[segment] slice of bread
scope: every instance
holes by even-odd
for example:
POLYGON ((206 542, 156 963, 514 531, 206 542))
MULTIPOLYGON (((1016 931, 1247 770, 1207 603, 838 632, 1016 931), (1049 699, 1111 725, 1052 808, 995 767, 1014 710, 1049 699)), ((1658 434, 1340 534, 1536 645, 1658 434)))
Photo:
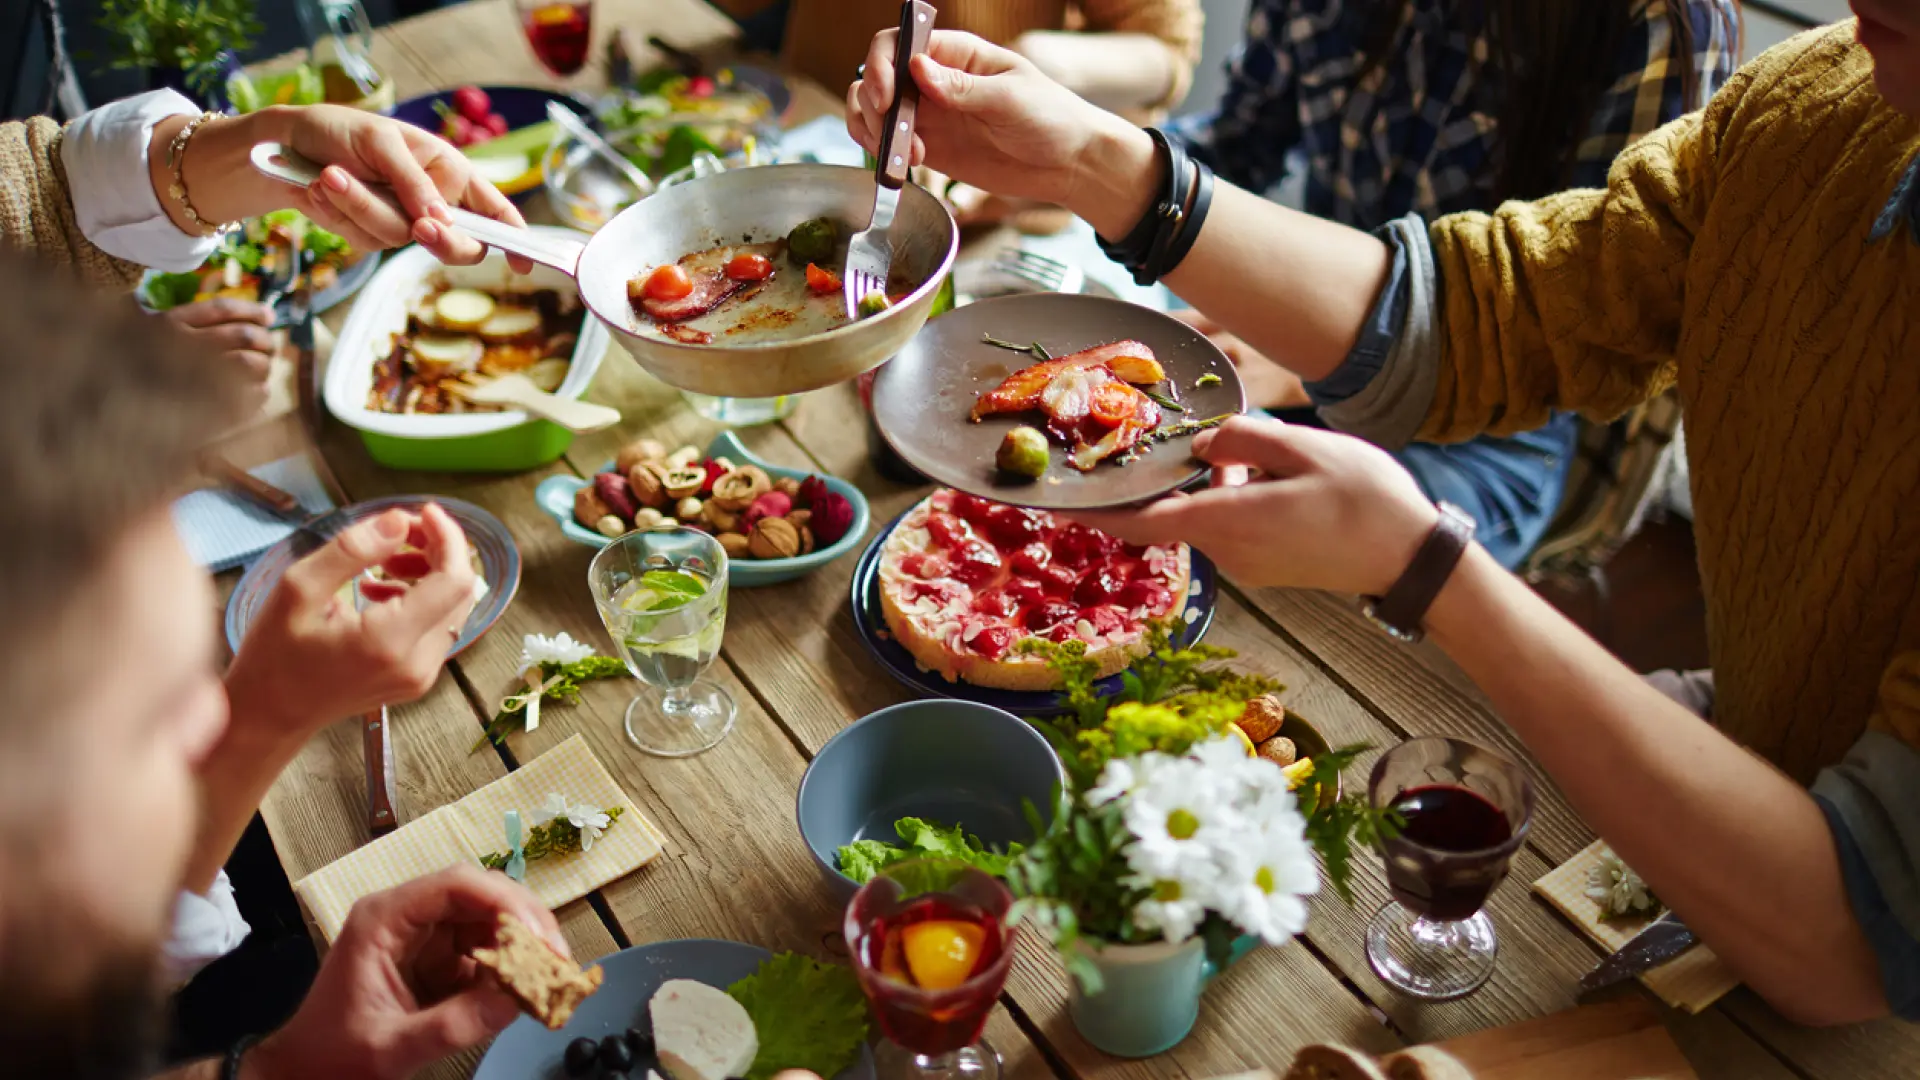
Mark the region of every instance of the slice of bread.
POLYGON ((677 979, 664 982, 648 1004, 656 1050, 661 1066, 672 1080, 727 1080, 745 1075, 757 1056, 759 1045, 751 1017, 741 1005, 722 990, 693 980, 677 979))
POLYGON ((496 948, 475 948, 471 954, 476 964, 492 972, 500 986, 520 1004, 521 1008, 551 1030, 564 1028, 576 1007, 601 986, 605 974, 599 966, 585 970, 553 949, 544 939, 514 916, 502 913, 496 929, 496 948))
POLYGON ((1385 1074, 1374 1064, 1371 1056, 1360 1051, 1344 1047, 1323 1045, 1309 1045, 1298 1052, 1283 1080, 1386 1080, 1385 1074))
POLYGON ((1428 1046, 1416 1046, 1391 1054, 1381 1060, 1390 1080, 1473 1080, 1472 1073, 1460 1062, 1442 1050, 1428 1046))

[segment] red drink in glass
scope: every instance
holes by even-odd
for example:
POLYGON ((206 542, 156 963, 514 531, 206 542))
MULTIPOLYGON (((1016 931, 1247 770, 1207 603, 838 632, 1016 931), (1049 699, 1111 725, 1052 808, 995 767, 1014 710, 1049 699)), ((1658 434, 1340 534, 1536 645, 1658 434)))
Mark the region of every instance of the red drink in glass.
POLYGON ((527 39, 541 63, 557 75, 566 76, 576 73, 585 65, 591 38, 591 1, 567 2, 563 0, 518 0, 517 5, 527 39))
POLYGON ((845 932, 858 977, 889 1045, 879 1049, 881 1075, 990 1080, 999 1073, 999 1056, 979 1038, 1004 984, 1012 960, 1013 929, 1004 922, 1012 897, 997 880, 971 867, 922 861, 891 866, 857 892, 846 913, 845 932))
MULTIPOLYGON (((1406 789, 1389 804, 1405 821, 1398 835, 1383 844, 1390 855, 1405 846, 1458 854, 1497 850, 1512 837, 1512 827, 1505 813, 1479 793, 1456 785, 1436 784, 1406 789)), ((1456 859, 1445 874, 1435 871, 1427 860, 1387 858, 1389 884, 1395 899, 1408 908, 1437 921, 1455 921, 1468 918, 1481 909, 1488 895, 1506 874, 1507 858, 1491 855, 1483 860, 1456 859)))

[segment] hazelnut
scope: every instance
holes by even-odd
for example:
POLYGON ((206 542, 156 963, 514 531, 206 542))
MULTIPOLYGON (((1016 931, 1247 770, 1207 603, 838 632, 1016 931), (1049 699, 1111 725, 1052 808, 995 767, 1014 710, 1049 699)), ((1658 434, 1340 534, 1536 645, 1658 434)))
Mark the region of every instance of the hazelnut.
POLYGON ((690 522, 696 520, 700 517, 703 504, 698 498, 687 497, 679 500, 675 506, 675 516, 683 522, 690 522))
POLYGON ((1278 734, 1285 721, 1285 709, 1276 695, 1266 694, 1248 701, 1238 723, 1248 738, 1257 745, 1273 738, 1278 734))
POLYGON ((791 477, 781 477, 774 482, 773 489, 787 495, 790 500, 796 498, 800 490, 801 485, 799 480, 791 477))
POLYGON ((601 534, 610 538, 616 538, 622 536, 628 531, 625 523, 617 516, 609 514, 599 519, 594 526, 595 530, 601 534))
POLYGON ((698 495, 705 485, 706 479, 706 470, 696 467, 675 467, 665 474, 663 481, 667 495, 672 499, 681 500, 698 495))
POLYGON ((665 457, 666 449, 659 441, 648 438, 641 438, 628 443, 620 449, 616 456, 616 468, 624 474, 630 474, 635 466, 650 462, 659 462, 665 457))
POLYGON ((782 518, 767 517, 759 520, 754 526, 751 534, 749 551, 752 557, 762 559, 792 558, 800 553, 800 536, 797 528, 782 518))
POLYGON ((695 465, 702 460, 702 454, 693 446, 682 446, 666 456, 662 461, 669 469, 682 468, 695 465))
POLYGON ((1258 744, 1257 752, 1260 757, 1271 761, 1284 768, 1295 763, 1297 756, 1297 750, 1291 739, 1283 736, 1275 736, 1258 744))
POLYGON ((643 462, 633 466, 627 473, 630 487, 637 502, 642 506, 658 509, 667 505, 670 501, 665 484, 666 469, 657 462, 643 462))
POLYGON ((611 507, 601 498, 594 485, 589 484, 579 489, 574 497, 573 512, 576 522, 586 528, 596 528, 600 519, 611 514, 611 507))
POLYGON ((726 509, 737 512, 745 510, 759 497, 772 489, 772 482, 768 475, 757 467, 749 465, 725 473, 714 482, 713 498, 726 509))
POLYGON ((751 543, 748 537, 737 532, 721 532, 716 538, 730 559, 742 559, 751 557, 750 553, 751 543))
POLYGON ((812 511, 802 509, 790 511, 783 516, 798 528, 806 528, 810 526, 812 511))
POLYGON ((650 530, 659 527, 667 522, 666 516, 658 509, 647 507, 640 510, 636 513, 634 521, 634 528, 638 530, 650 530))
POLYGON ((739 520, 739 516, 721 506, 718 500, 708 500, 702 507, 701 520, 716 531, 721 533, 735 531, 739 520))

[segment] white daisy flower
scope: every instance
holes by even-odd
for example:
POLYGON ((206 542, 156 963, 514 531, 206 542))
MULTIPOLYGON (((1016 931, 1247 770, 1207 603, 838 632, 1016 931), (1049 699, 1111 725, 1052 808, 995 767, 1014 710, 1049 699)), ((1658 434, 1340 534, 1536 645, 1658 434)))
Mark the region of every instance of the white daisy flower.
POLYGON ((1208 906, 1201 897, 1190 895, 1182 883, 1171 878, 1152 882, 1153 895, 1135 906, 1131 916, 1134 924, 1144 930, 1159 931, 1168 942, 1179 943, 1192 936, 1206 916, 1208 906))
POLYGON ((564 819, 576 828, 580 834, 582 852, 589 850, 593 841, 599 837, 611 823, 611 816, 598 808, 587 804, 569 804, 565 796, 556 792, 549 792, 546 803, 529 815, 535 826, 543 826, 557 819, 564 819))
POLYGON ((529 813, 529 818, 534 826, 542 826, 557 818, 567 816, 567 799, 562 793, 550 792, 545 803, 541 807, 529 813))
POLYGON ((1099 777, 1095 786, 1087 790, 1085 798, 1089 806, 1100 806, 1131 792, 1140 781, 1142 770, 1136 768, 1134 759, 1116 759, 1108 762, 1099 777))
POLYGON ((1223 786, 1205 765, 1191 758, 1175 759, 1148 753, 1139 762, 1149 767, 1128 798, 1122 815, 1129 832, 1137 839, 1128 852, 1128 864, 1137 873, 1153 878, 1183 877, 1189 867, 1211 864, 1214 846, 1229 842, 1244 828, 1243 817, 1223 795, 1223 786))
POLYGON ((544 663, 573 663, 595 655, 593 646, 573 640, 568 633, 562 631, 556 635, 528 634, 524 636, 520 672, 524 672, 544 663))
POLYGON ((1278 945, 1305 929, 1309 913, 1305 898, 1319 891, 1319 870, 1301 828, 1291 824, 1261 829, 1234 848, 1224 851, 1215 909, 1245 932, 1259 937, 1269 944, 1278 945))

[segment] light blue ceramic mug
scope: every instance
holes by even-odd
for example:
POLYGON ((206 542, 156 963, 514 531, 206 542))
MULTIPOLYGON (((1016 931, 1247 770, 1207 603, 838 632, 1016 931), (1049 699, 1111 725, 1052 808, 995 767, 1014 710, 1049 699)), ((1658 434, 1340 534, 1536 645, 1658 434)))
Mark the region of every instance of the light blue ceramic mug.
POLYGON ((1093 962, 1104 982, 1099 994, 1084 994, 1075 980, 1071 980, 1070 1013, 1077 1029, 1094 1047, 1118 1057, 1143 1058, 1166 1052, 1187 1036, 1198 1018, 1200 997, 1215 976, 1259 946, 1259 939, 1245 935, 1233 941, 1224 964, 1217 967, 1206 955, 1203 939, 1196 936, 1176 945, 1165 942, 1137 945, 1094 945, 1084 942, 1078 947, 1093 962))

